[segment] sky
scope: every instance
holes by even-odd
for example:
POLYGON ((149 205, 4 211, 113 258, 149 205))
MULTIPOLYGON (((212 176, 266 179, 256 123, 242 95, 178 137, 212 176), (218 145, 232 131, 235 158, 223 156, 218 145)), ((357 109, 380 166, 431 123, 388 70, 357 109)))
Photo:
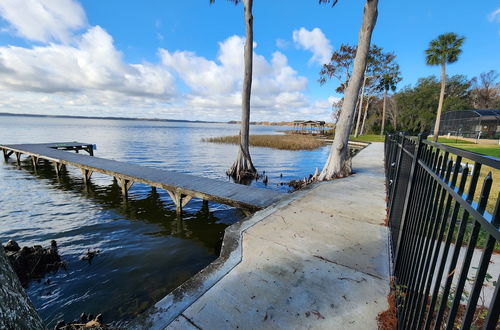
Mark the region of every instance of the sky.
MULTIPOLYGON (((220 121, 240 119, 245 33, 242 3, 235 5, 232 1, 218 0, 210 6, 209 0, 185 1, 159 0, 126 1, 110 0, 0 0, 0 112, 61 115, 104 116, 220 121)), ((251 121, 314 120, 331 120, 332 103, 341 96, 335 93, 337 83, 333 80, 320 87, 318 79, 321 66, 329 60, 331 53, 343 43, 356 44, 362 17, 364 0, 339 0, 335 6, 319 4, 317 0, 255 0, 253 9, 254 19, 254 65, 251 110, 251 121)), ((463 74, 470 78, 494 69, 500 72, 500 0, 427 0, 415 1, 381 0, 372 43, 396 54, 403 78, 398 88, 416 84, 418 78, 439 73, 439 68, 425 65, 424 52, 430 41, 442 33, 453 32, 466 37, 459 62, 447 66, 447 74, 463 74)))

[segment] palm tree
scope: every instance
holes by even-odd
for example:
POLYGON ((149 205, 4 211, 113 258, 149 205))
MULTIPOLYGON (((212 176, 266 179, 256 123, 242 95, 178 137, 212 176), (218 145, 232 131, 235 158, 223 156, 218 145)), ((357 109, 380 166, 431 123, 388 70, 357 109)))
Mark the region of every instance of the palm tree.
POLYGON ((379 83, 378 89, 384 91, 383 104, 382 118, 380 135, 384 135, 385 122, 386 114, 387 94, 389 90, 395 91, 397 83, 403 79, 400 76, 399 65, 393 62, 396 57, 393 53, 388 53, 383 55, 382 64, 382 70, 380 78, 379 83))
MULTIPOLYGON (((250 105, 252 78, 253 54, 253 17, 252 12, 253 0, 229 0, 237 4, 242 1, 244 4, 244 16, 246 28, 246 37, 244 49, 244 72, 242 94, 242 109, 240 135, 240 143, 237 157, 234 163, 226 173, 238 182, 251 178, 257 177, 257 172, 252 162, 249 150, 249 135, 250 113, 250 105)), ((210 3, 214 3, 216 0, 210 0, 210 3)))
MULTIPOLYGON (((378 12, 377 8, 378 4, 378 0, 366 0, 364 8, 363 20, 358 39, 358 45, 354 62, 354 69, 344 94, 344 100, 340 116, 336 126, 335 136, 332 145, 330 153, 322 171, 316 180, 322 181, 350 175, 352 171, 349 157, 348 156, 348 142, 353 123, 355 108, 359 94, 367 64, 371 40, 372 33, 376 23, 378 12)), ((320 2, 331 2, 328 0, 320 0, 320 2)), ((332 0, 335 5, 338 0, 332 0)))
POLYGON ((430 42, 429 47, 425 52, 426 56, 426 63, 429 65, 441 65, 441 87, 439 100, 436 119, 435 123, 433 139, 437 142, 439 131, 440 119, 443 105, 446 81, 446 64, 456 62, 462 51, 460 47, 461 47, 465 39, 465 38, 454 33, 446 33, 440 35, 435 39, 430 42))

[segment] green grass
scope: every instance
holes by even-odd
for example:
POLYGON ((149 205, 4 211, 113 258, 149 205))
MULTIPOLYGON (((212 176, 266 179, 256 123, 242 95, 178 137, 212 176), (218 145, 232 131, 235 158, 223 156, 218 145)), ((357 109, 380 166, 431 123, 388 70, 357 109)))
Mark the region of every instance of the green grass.
POLYGON ((495 157, 500 158, 500 145, 491 145, 467 144, 457 143, 459 144, 453 143, 446 143, 447 145, 465 150, 474 152, 486 155, 495 157))
MULTIPOLYGON (((493 179, 493 184, 491 188, 490 196, 487 205, 487 210, 489 213, 493 213, 497 197, 500 192, 500 170, 487 166, 483 165, 480 172, 480 176, 478 190, 479 192, 484 178, 490 171, 493 179)), ((445 143, 448 145, 453 147, 486 155, 500 158, 500 145, 468 144, 456 143, 445 143)), ((462 163, 474 164, 472 160, 463 158, 462 163)), ((476 197, 478 194, 476 192, 476 197)))
MULTIPOLYGON (((460 139, 452 138, 447 138, 439 137, 438 140, 439 143, 450 144, 450 143, 457 144, 476 144, 473 142, 469 141, 460 139)), ((430 137, 429 139, 431 139, 430 137)))
MULTIPOLYGON (((312 136, 298 135, 290 135, 250 135, 250 146, 265 147, 284 150, 313 150, 325 145, 325 142, 312 136)), ((239 144, 239 136, 225 136, 221 137, 207 138, 202 139, 203 142, 208 142, 228 144, 239 144)))
MULTIPOLYGON (((465 227, 464 235, 461 246, 467 246, 470 240, 474 224, 474 221, 472 221, 470 216, 464 221, 468 221, 465 227)), ((478 248, 485 249, 486 243, 489 238, 489 234, 482 228, 481 228, 478 235, 477 241, 475 247, 478 248)), ((462 219, 464 211, 463 209, 460 209, 459 213, 457 217, 457 222, 454 230, 452 236, 452 243, 456 243, 458 235, 460 223, 462 219)), ((495 244, 494 249, 496 253, 500 253, 500 242, 497 241, 495 244)), ((451 225, 447 222, 445 232, 448 233, 449 227, 451 225)))
POLYGON ((363 142, 384 142, 386 136, 382 135, 370 134, 372 135, 361 135, 355 138, 354 136, 350 136, 350 141, 363 142))

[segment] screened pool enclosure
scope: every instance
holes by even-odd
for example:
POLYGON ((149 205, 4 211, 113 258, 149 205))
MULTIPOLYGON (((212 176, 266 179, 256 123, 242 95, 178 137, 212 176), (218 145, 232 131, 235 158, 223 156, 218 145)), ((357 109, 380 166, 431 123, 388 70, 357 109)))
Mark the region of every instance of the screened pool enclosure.
POLYGON ((443 135, 460 136, 469 138, 494 139, 500 139, 500 109, 493 110, 467 110, 451 111, 444 113, 441 117, 439 135, 443 135))

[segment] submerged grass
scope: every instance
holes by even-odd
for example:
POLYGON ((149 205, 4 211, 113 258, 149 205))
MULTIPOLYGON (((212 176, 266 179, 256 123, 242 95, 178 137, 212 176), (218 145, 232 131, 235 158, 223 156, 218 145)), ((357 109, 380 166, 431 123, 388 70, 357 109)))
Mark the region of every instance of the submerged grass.
MULTIPOLYGON (((285 135, 250 135, 250 146, 265 147, 283 150, 313 150, 325 145, 325 142, 312 136, 298 135, 285 135)), ((221 137, 205 138, 201 140, 204 142, 208 142, 228 144, 239 144, 239 136, 225 136, 221 137)))

